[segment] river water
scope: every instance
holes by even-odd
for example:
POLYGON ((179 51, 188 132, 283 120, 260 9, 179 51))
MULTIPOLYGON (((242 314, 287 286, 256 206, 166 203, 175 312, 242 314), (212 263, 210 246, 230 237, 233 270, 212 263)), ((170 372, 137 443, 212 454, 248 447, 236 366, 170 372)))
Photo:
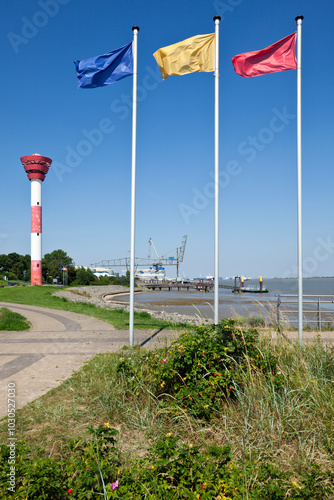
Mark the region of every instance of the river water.
MULTIPOLYGON (((219 289, 219 317, 254 316, 276 316, 277 295, 298 295, 298 284, 297 279, 285 279, 273 278, 264 280, 263 287, 268 289, 268 293, 233 293, 228 289, 219 289)), ((190 291, 159 291, 135 294, 135 305, 154 310, 165 310, 166 312, 177 313, 214 319, 213 313, 214 295, 213 291, 209 292, 190 291)), ((329 317, 334 317, 334 303, 331 302, 334 298, 334 278, 303 278, 304 309, 312 311, 317 309, 317 302, 312 303, 318 296, 327 295, 332 297, 320 299, 331 301, 322 306, 324 310, 328 310, 329 317), (311 294, 315 297, 304 297, 311 294)), ((258 288, 258 280, 250 280, 245 282, 246 287, 258 288)), ((285 308, 290 311, 298 306, 290 304, 282 304, 281 309, 285 308)), ((220 280, 220 284, 233 285, 235 280, 220 280)), ((293 298, 281 297, 281 301, 296 301, 297 297, 293 298)), ((128 302, 130 297, 124 296, 116 300, 128 302)))

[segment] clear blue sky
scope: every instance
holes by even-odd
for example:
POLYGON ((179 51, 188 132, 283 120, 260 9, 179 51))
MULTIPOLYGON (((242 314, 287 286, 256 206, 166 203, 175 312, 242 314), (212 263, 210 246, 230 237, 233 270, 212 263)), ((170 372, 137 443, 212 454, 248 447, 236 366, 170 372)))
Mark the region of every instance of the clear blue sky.
MULTIPOLYGON (((180 246, 183 235, 189 235, 181 272, 188 277, 214 272, 214 201, 211 194, 214 166, 214 79, 211 72, 169 77, 163 83, 152 54, 159 48, 195 35, 214 32, 213 16, 220 15, 220 164, 223 186, 220 190, 220 275, 273 276, 296 275, 297 245, 296 71, 289 71, 253 78, 243 78, 234 73, 231 59, 236 54, 263 48, 296 31, 295 17, 303 14, 303 244, 306 275, 334 275, 333 188, 334 181, 333 148, 334 68, 330 58, 334 40, 333 20, 334 8, 331 2, 254 0, 186 1, 175 0, 151 2, 94 0, 17 0, 13 2, 1 2, 2 90, 2 121, 0 253, 30 253, 30 184, 20 162, 20 156, 36 153, 51 157, 53 163, 43 185, 43 254, 59 248, 64 250, 81 266, 107 259, 129 257, 130 246, 131 120, 132 76, 100 89, 78 89, 73 61, 105 53, 122 46, 133 39, 132 26, 139 25, 138 50, 138 101, 136 240, 136 257, 147 257, 149 237, 153 239, 159 253, 163 254, 180 246), (108 128, 99 134, 92 132, 102 125, 108 128), (235 175, 227 174, 233 160, 235 175)), ((175 268, 171 266, 166 274, 175 277, 175 268)))

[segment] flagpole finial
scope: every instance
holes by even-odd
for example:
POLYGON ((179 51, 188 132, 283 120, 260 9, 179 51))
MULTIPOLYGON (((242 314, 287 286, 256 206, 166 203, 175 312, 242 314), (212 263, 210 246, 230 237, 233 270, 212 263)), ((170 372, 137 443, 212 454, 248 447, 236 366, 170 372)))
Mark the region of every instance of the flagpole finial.
POLYGON ((221 17, 220 16, 216 16, 213 18, 214 21, 219 20, 217 21, 221 21, 221 17))
POLYGON ((138 26, 133 26, 132 28, 133 32, 135 30, 139 31, 140 30, 138 26))
POLYGON ((301 20, 301 22, 304 18, 304 16, 297 16, 295 19, 296 22, 298 22, 298 20, 301 20))

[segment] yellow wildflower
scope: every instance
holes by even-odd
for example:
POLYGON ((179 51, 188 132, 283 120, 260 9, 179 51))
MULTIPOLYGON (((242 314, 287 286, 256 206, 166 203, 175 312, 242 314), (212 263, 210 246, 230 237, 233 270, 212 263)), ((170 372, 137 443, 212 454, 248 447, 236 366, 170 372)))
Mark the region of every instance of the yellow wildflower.
POLYGON ((297 482, 296 481, 292 481, 292 483, 291 484, 296 487, 299 488, 301 488, 297 482))

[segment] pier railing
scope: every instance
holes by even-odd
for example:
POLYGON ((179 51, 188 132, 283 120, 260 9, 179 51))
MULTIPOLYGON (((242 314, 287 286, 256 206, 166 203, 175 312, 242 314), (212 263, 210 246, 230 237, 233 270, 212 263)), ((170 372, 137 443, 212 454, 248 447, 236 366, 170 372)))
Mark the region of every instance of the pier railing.
MULTIPOLYGON (((334 295, 303 295, 303 327, 304 327, 314 324, 320 333, 322 326, 329 323, 332 326, 334 322, 334 295)), ((278 294, 277 297, 277 322, 278 330, 281 330, 282 325, 289 325, 298 324, 298 295, 278 294)))

